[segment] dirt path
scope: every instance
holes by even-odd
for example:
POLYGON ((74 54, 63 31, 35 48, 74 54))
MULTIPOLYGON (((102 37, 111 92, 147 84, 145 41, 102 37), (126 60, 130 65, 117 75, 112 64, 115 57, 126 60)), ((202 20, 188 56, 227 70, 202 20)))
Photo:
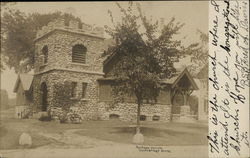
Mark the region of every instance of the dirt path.
POLYGON ((40 135, 51 140, 51 144, 39 147, 37 148, 40 149, 47 149, 56 148, 65 149, 63 148, 71 149, 90 148, 102 146, 110 146, 117 145, 120 143, 115 143, 110 141, 106 141, 88 137, 76 134, 74 133, 77 131, 83 130, 81 129, 71 129, 66 131, 62 133, 46 133, 42 132, 38 133, 40 135))

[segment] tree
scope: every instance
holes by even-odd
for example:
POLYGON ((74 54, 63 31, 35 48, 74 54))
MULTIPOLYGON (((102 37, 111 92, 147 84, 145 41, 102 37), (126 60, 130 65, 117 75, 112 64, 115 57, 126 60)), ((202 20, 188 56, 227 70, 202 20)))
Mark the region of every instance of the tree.
POLYGON ((137 106, 137 133, 140 133, 140 110, 144 100, 156 100, 157 97, 162 86, 160 83, 161 80, 172 76, 176 69, 173 67, 173 63, 182 53, 186 49, 181 45, 181 41, 172 39, 184 25, 180 23, 176 23, 174 18, 167 24, 159 27, 158 21, 154 22, 152 19, 148 19, 142 12, 140 5, 138 3, 136 9, 138 16, 133 10, 134 6, 132 2, 129 2, 129 6, 125 10, 118 2, 117 5, 122 13, 121 22, 119 23, 115 23, 111 11, 109 11, 113 25, 113 28, 106 26, 106 32, 115 40, 115 44, 106 51, 103 56, 108 58, 115 55, 119 58, 119 60, 112 71, 112 76, 115 82, 113 89, 117 97, 129 95, 135 95, 137 106))
POLYGON ((202 68, 207 64, 208 64, 208 34, 201 32, 203 31, 197 30, 197 33, 200 37, 200 42, 198 42, 194 48, 187 51, 186 54, 191 56, 191 61, 192 63, 188 68, 191 73, 191 74, 196 75, 201 69, 202 68))
POLYGON ((16 4, 16 2, 1 2, 1 10, 9 10, 10 8, 9 7, 16 4))
MULTIPOLYGON (((32 69, 34 64, 34 40, 36 36, 36 32, 51 21, 57 18, 61 18, 65 19, 66 24, 70 19, 75 19, 81 22, 80 18, 74 16, 70 14, 58 12, 50 13, 46 14, 34 13, 28 15, 18 10, 8 9, 1 15, 1 57, 4 64, 10 68, 14 68, 15 72, 26 72, 32 69)), ((1 62, 1 70, 3 70, 3 65, 1 62)))

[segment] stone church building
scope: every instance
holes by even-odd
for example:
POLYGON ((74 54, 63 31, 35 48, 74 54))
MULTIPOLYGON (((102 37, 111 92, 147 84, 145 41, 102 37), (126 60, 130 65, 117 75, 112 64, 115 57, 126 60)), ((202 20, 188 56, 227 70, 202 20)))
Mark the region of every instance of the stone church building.
MULTIPOLYGON (((47 112, 49 111, 53 118, 57 118, 60 108, 53 105, 53 100, 55 96, 55 92, 54 85, 58 83, 71 82, 71 99, 76 101, 70 107, 78 113, 83 120, 106 120, 114 118, 122 120, 131 121, 136 119, 136 114, 137 106, 131 98, 115 106, 111 104, 112 99, 111 90, 112 79, 108 77, 108 72, 111 71, 116 61, 115 57, 106 59, 104 62, 101 55, 108 46, 107 41, 104 37, 104 32, 103 28, 95 27, 85 24, 80 24, 76 21, 71 21, 67 24, 62 20, 58 19, 45 26, 38 32, 35 41, 35 58, 34 71, 32 83, 30 90, 32 94, 33 101, 32 108, 33 113, 47 112)), ((146 103, 142 106, 141 113, 141 120, 152 121, 163 121, 197 119, 199 114, 191 115, 191 111, 196 109, 191 109, 186 98, 194 91, 199 89, 194 79, 189 73, 186 68, 173 77, 161 82, 166 86, 160 93, 156 103, 154 105, 146 103)))

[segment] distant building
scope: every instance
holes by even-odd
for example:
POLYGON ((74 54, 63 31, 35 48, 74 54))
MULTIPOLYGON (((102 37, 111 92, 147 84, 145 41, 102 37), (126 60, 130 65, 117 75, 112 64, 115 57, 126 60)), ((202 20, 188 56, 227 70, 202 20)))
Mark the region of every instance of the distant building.
POLYGON ((5 89, 1 89, 1 93, 0 94, 1 98, 0 99, 1 99, 0 104, 1 102, 0 110, 3 110, 9 108, 9 100, 7 91, 5 89))
POLYGON ((195 80, 199 88, 199 90, 194 92, 192 95, 197 97, 198 99, 198 119, 201 120, 207 120, 208 118, 208 64, 207 64, 202 67, 202 68, 198 73, 196 76, 195 80))
MULTIPOLYGON (((114 119, 126 120, 130 121, 136 119, 137 105, 133 97, 127 98, 126 102, 112 106, 111 85, 113 81, 111 76, 109 75, 112 71, 119 59, 116 55, 111 56, 104 61, 101 57, 108 44, 112 44, 112 41, 104 39, 103 35, 104 33, 103 29, 98 27, 93 29, 90 25, 83 24, 79 25, 78 21, 71 21, 66 26, 63 20, 55 20, 42 28, 37 34, 35 41, 35 53, 34 76, 27 76, 19 75, 14 91, 17 93, 17 107, 22 106, 27 106, 32 103, 31 109, 34 113, 49 112, 55 120, 60 115, 61 107, 56 107, 54 103, 55 93, 54 86, 58 83, 71 82, 71 99, 76 101, 71 107, 76 110, 83 120, 94 120, 99 119, 103 120, 114 119)), ((146 100, 141 109, 141 120, 156 121, 194 120, 198 118, 195 113, 191 113, 190 106, 188 102, 188 98, 198 87, 194 79, 190 74, 186 68, 171 78, 162 81, 161 83, 164 87, 161 91, 156 103, 153 105, 146 100)))
POLYGON ((10 108, 11 108, 16 106, 16 98, 9 98, 9 104, 10 108))
POLYGON ((31 106, 32 106, 33 101, 32 86, 33 76, 29 74, 19 74, 17 80, 15 84, 14 91, 16 94, 16 99, 15 116, 16 118, 20 118, 27 117, 27 115, 31 106))

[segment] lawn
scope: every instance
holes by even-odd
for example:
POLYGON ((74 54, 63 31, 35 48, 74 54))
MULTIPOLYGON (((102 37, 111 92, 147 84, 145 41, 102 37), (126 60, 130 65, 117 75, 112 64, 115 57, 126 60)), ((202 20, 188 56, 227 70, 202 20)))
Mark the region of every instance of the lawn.
MULTIPOLYGON (((207 145, 207 139, 206 137, 208 130, 207 126, 201 124, 175 123, 151 122, 143 122, 142 124, 141 131, 144 136, 144 144, 147 145, 207 145)), ((106 140, 121 143, 126 143, 131 144, 132 139, 135 132, 135 128, 133 124, 131 127, 131 124, 117 121, 118 122, 103 122, 104 125, 98 126, 93 127, 95 128, 86 128, 83 130, 77 132, 77 134, 91 137, 103 140, 106 140)))
MULTIPOLYGON (((134 123, 118 121, 114 120, 106 121, 85 121, 80 124, 62 124, 55 122, 42 122, 37 120, 31 119, 6 119, 1 121, 0 131, 0 149, 16 149, 20 148, 18 144, 18 139, 22 132, 27 132, 31 134, 33 140, 33 144, 31 148, 34 148, 52 143, 53 141, 37 134, 38 132, 51 133, 61 134, 67 130, 72 129, 80 129, 75 133, 81 136, 86 136, 97 139, 111 141, 119 143, 124 143, 131 144, 133 136, 135 132, 135 128, 134 123)), ((207 143, 206 134, 207 136, 208 129, 207 125, 202 123, 177 123, 169 122, 171 123, 159 122, 142 122, 142 126, 141 130, 144 136, 145 145, 206 145, 207 143)))
POLYGON ((0 149, 19 149, 24 147, 18 145, 20 136, 23 132, 27 132, 31 135, 33 144, 32 145, 30 148, 34 148, 45 145, 49 144, 51 142, 50 140, 39 135, 35 132, 29 132, 32 130, 26 125, 30 123, 29 122, 28 120, 23 121, 22 119, 21 121, 17 123, 18 120, 12 121, 14 120, 8 120, 11 122, 5 123, 1 123, 0 128, 0 149))

